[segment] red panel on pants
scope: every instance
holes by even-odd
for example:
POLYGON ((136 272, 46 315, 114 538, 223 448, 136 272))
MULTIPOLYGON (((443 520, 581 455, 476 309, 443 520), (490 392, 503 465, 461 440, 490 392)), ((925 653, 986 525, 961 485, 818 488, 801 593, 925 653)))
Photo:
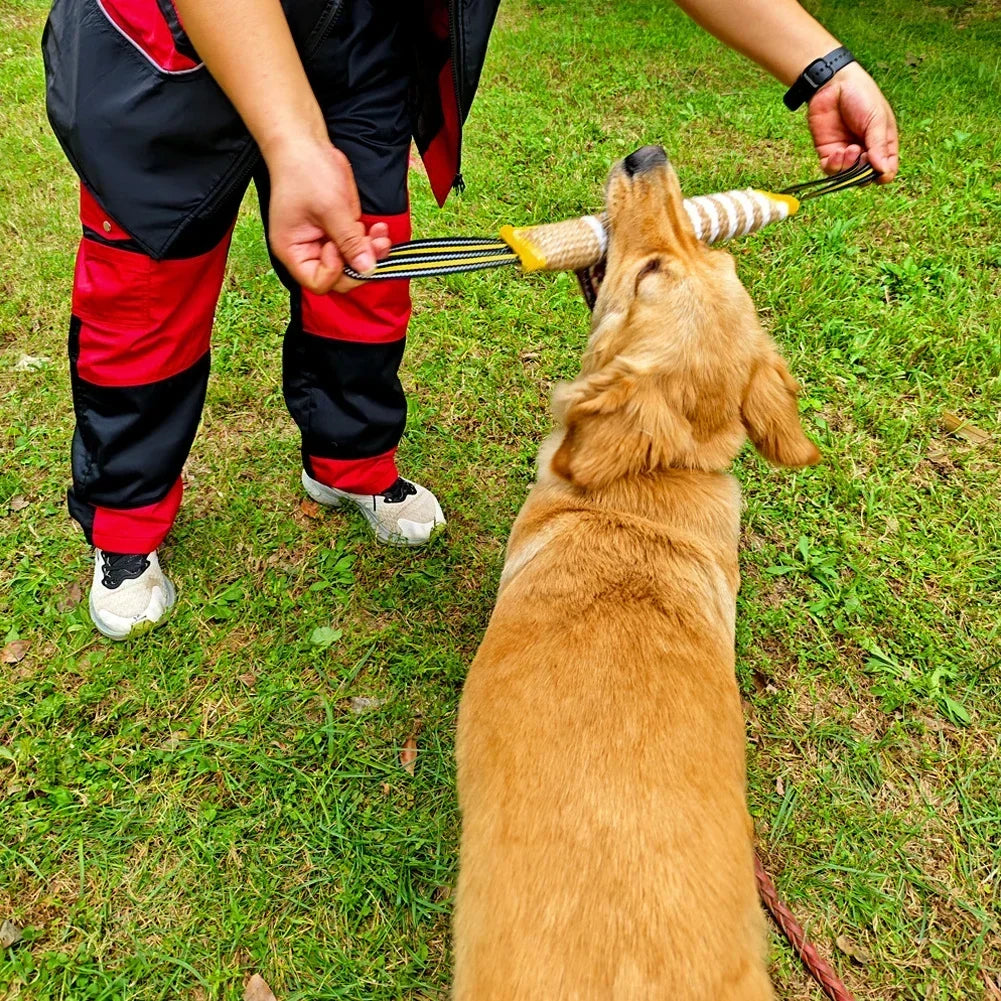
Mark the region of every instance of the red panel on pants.
POLYGON ((325 485, 353 493, 371 495, 382 493, 395 483, 399 475, 395 462, 395 448, 382 455, 361 459, 337 459, 318 457, 310 457, 314 478, 325 485))
MULTIPOLYGON (((212 321, 224 274, 229 241, 228 235, 208 254, 180 260, 153 260, 144 254, 84 238, 78 252, 73 291, 73 312, 81 321, 78 364, 80 378, 99 386, 135 386, 163 380, 189 368, 208 352, 212 321)), ((81 206, 85 219, 92 211, 92 205, 81 206)))
MULTIPOLYGON (((302 327, 305 332, 317 336, 364 343, 386 343, 396 341, 405 336, 411 312, 411 304, 408 279, 375 281, 364 284, 347 293, 334 292, 321 296, 302 289, 302 327)), ((408 241, 411 235, 410 212, 384 216, 363 214, 361 218, 367 229, 375 222, 388 223, 390 240, 395 244, 408 241)))
POLYGON ((115 553, 149 553, 157 549, 169 531, 180 507, 183 491, 182 481, 178 479, 167 495, 160 501, 145 507, 121 510, 95 506, 92 533, 94 546, 115 553))

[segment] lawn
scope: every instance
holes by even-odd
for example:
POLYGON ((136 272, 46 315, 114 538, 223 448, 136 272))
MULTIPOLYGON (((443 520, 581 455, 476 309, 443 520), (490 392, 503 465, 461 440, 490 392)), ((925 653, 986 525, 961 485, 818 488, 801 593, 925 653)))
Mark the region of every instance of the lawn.
MULTIPOLYGON (((588 323, 573 277, 490 273, 419 283, 404 379, 412 402, 403 469, 436 490, 449 517, 448 535, 423 553, 373 547, 362 520, 301 507, 295 434, 280 397, 280 346, 286 308, 249 201, 238 227, 214 332, 214 370, 203 424, 186 470, 187 499, 164 556, 181 598, 170 625, 127 646, 97 639, 84 608, 92 560, 64 509, 72 419, 64 347, 76 237, 75 182, 45 123, 39 46, 44 0, 0 0, 0 643, 27 642, 26 652, 0 678, 0 916, 24 926, 24 942, 0 955, 0 997, 46 1001, 239 999, 245 976, 259 970, 282 1001, 446 999, 450 895, 456 864, 453 734, 462 681, 492 608, 507 532, 528 487, 554 381, 574 376, 588 323), (400 765, 400 749, 414 735, 419 749, 413 776, 400 765)), ((996 2, 822 2, 820 15, 872 70, 898 111, 902 136, 902 178, 891 187, 850 192, 804 207, 799 218, 734 245, 739 271, 804 388, 802 410, 825 461, 807 472, 771 471, 748 450, 736 467, 746 497, 737 644, 749 744, 750 798, 763 856, 782 893, 861 999, 998 1001, 1001 970, 1001 632, 997 593, 1001 584, 1001 268, 1000 11, 996 2), (947 412, 974 426, 949 432, 947 412)), ((554 220, 597 208, 607 166, 643 142, 664 141, 690 195, 744 185, 779 187, 817 174, 803 119, 783 109, 780 86, 702 33, 666 2, 623 0, 611 6, 506 0, 467 135, 464 194, 438 213, 420 176, 413 178, 417 234, 494 233, 501 223, 554 220)), ((780 999, 819 998, 777 937, 771 950, 780 999)))

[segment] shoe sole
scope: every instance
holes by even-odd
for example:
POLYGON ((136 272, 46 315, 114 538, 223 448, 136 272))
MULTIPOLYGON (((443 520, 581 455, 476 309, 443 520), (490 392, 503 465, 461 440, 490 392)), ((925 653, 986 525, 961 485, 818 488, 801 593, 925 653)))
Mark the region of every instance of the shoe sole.
POLYGON ((119 642, 148 633, 160 625, 168 618, 176 600, 176 591, 173 584, 168 578, 164 578, 166 597, 166 606, 163 614, 155 621, 143 620, 135 624, 127 630, 123 631, 114 630, 101 622, 94 606, 93 594, 91 594, 88 605, 90 617, 97 631, 107 638, 119 642))
POLYGON ((445 530, 446 526, 444 522, 434 526, 427 540, 413 541, 399 534, 386 531, 377 520, 377 515, 350 497, 332 488, 307 480, 308 475, 304 470, 301 479, 307 495, 316 502, 328 508, 337 509, 346 503, 363 515, 373 530, 377 541, 387 545, 416 548, 427 545, 445 530))

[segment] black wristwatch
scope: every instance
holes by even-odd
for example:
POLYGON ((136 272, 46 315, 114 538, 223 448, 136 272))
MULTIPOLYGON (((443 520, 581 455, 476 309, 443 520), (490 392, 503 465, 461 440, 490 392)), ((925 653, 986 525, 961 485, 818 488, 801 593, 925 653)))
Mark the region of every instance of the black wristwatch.
POLYGON ((783 99, 786 106, 790 111, 795 111, 804 103, 809 101, 817 91, 841 69, 855 61, 853 54, 846 47, 839 47, 825 56, 810 63, 785 94, 783 99))

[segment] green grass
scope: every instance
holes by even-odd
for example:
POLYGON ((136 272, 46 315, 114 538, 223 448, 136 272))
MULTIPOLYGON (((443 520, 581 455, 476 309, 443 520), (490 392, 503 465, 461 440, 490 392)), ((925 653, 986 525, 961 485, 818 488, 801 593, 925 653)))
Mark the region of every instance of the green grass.
MULTIPOLYGON (((45 124, 39 47, 43 0, 0 0, 0 444, 0 640, 28 640, 29 654, 0 680, 0 911, 26 927, 26 941, 0 958, 0 997, 68 1001, 240 998, 245 974, 260 970, 281 999, 445 999, 448 980, 448 890, 455 877, 457 824, 451 746, 461 681, 491 611, 507 531, 529 485, 535 448, 549 426, 548 387, 575 372, 588 321, 571 276, 476 275, 420 284, 404 377, 412 400, 403 466, 437 491, 451 520, 447 537, 424 554, 373 548, 361 521, 300 512, 296 440, 279 392, 280 339, 286 307, 249 206, 238 225, 215 332, 214 373, 202 428, 188 464, 188 497, 165 554, 181 598, 171 625, 127 646, 96 639, 78 595, 87 589, 90 558, 64 510, 71 412, 63 350, 76 231, 74 180, 45 124), (416 775, 401 769, 398 750, 419 725, 416 775), (310 642, 319 627, 341 631, 329 647, 310 642), (35 371, 16 370, 23 354, 51 359, 35 371), (355 695, 386 700, 361 714, 351 710, 355 695)), ((1001 145, 997 133, 1001 28, 996 3, 823 2, 818 11, 880 79, 900 116, 903 170, 899 183, 811 204, 798 219, 734 246, 740 272, 803 385, 805 420, 826 462, 801 474, 770 470, 748 452, 738 465, 746 502, 738 633, 739 678, 747 703, 752 808, 765 858, 785 896, 861 998, 930 1001, 987 998, 981 970, 1000 973, 1001 816, 999 570, 1001 438, 1001 145), (941 429, 946 409, 988 431, 990 442, 975 447, 941 429), (838 935, 869 951, 864 969, 834 947, 838 935)), ((693 27, 670 4, 639 0, 596 6, 507 0, 467 134, 465 196, 438 213, 415 178, 417 233, 494 232, 500 223, 552 220, 597 207, 608 164, 643 142, 664 141, 690 194, 750 184, 778 187, 816 174, 806 128, 780 105, 781 88, 693 27)), ((778 939, 772 950, 780 998, 818 998, 778 939)))

